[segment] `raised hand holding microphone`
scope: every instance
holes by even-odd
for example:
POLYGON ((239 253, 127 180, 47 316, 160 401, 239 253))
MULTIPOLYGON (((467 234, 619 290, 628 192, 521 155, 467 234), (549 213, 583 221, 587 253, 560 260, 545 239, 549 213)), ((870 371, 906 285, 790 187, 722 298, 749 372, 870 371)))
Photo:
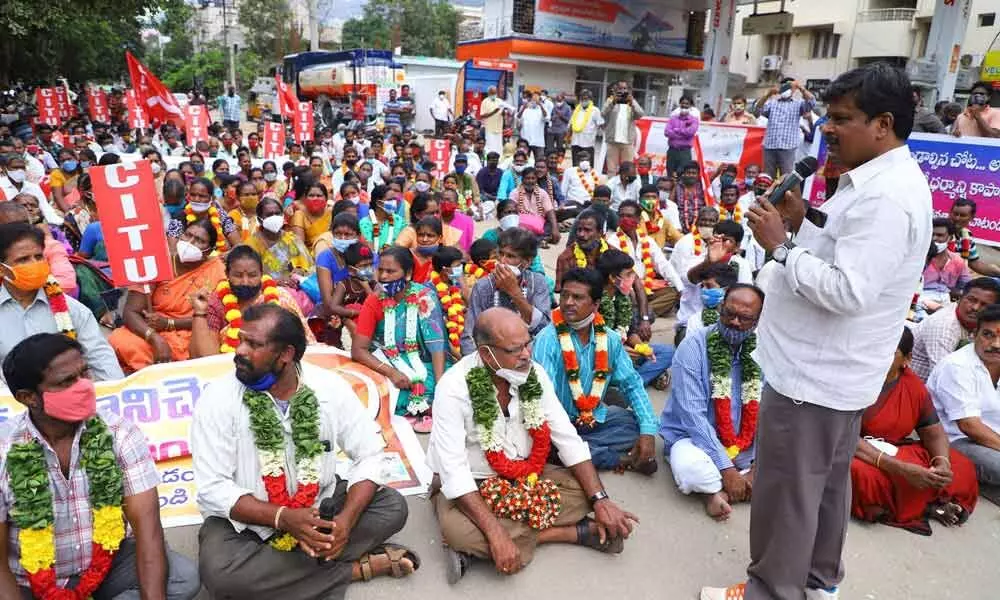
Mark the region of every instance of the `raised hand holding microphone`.
POLYGON ((786 231, 797 233, 807 212, 806 203, 802 197, 800 183, 815 172, 817 164, 816 158, 810 156, 805 158, 796 164, 794 171, 773 184, 769 190, 749 209, 747 217, 757 243, 768 252, 787 241, 786 231))

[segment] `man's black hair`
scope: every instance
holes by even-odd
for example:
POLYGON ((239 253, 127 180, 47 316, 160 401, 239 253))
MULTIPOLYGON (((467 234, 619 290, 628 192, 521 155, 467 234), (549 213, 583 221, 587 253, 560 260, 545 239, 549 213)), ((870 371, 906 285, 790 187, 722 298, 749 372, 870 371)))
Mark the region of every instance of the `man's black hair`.
POLYGON ((885 63, 877 62, 853 69, 838 76, 824 93, 823 99, 827 104, 852 95, 856 105, 870 120, 885 113, 893 115, 893 132, 899 140, 906 140, 912 131, 913 127, 915 106, 909 78, 903 70, 885 63))

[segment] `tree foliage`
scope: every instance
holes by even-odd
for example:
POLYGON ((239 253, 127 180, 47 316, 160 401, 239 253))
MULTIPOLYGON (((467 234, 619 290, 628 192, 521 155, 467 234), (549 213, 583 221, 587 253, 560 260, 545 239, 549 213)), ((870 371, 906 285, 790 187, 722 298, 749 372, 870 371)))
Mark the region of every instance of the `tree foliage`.
MULTIPOLYGON (((177 68, 158 73, 164 84, 174 92, 188 91, 200 86, 211 100, 212 95, 221 93, 228 81, 228 58, 225 48, 220 45, 214 45, 203 48, 200 53, 194 55, 177 68)), ((236 71, 237 81, 241 89, 249 88, 255 77, 263 71, 263 62, 257 54, 249 50, 244 50, 237 53, 236 60, 236 71)))
POLYGON ((1 0, 0 5, 0 51, 0 84, 6 84, 13 80, 21 79, 28 83, 51 82, 58 76, 65 76, 71 81, 117 78, 125 72, 124 49, 136 50, 139 46, 140 16, 157 11, 164 0, 76 0, 72 2, 38 2, 34 0, 1 0))
POLYGON ((349 20, 344 24, 342 34, 342 47, 347 48, 363 48, 392 49, 397 45, 401 46, 403 54, 442 57, 453 57, 455 53, 459 15, 450 3, 439 0, 369 0, 362 17, 349 20))
POLYGON ((195 9, 183 0, 163 0, 162 10, 150 21, 149 25, 156 28, 163 36, 169 37, 170 41, 165 43, 161 54, 158 40, 154 37, 146 44, 141 55, 146 64, 156 74, 164 73, 179 69, 192 57, 194 48, 191 21, 195 9))
POLYGON ((287 0, 240 0, 238 23, 243 27, 248 48, 261 57, 278 61, 286 54, 299 51, 299 47, 291 48, 299 32, 293 32, 294 25, 290 8, 287 0))

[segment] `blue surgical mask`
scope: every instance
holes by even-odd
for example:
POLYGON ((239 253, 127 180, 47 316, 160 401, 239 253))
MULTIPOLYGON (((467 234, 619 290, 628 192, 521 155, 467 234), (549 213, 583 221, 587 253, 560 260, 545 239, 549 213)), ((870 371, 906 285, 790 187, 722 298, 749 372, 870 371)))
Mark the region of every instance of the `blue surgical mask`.
POLYGON ((707 308, 714 309, 722 302, 726 291, 722 288, 703 288, 700 293, 703 305, 707 308))
POLYGON ((464 272, 464 267, 460 265, 451 267, 450 272, 450 278, 453 283, 458 284, 461 280, 463 276, 464 272))
POLYGON ((62 162, 60 166, 63 171, 70 172, 75 171, 77 168, 79 163, 75 160, 67 160, 62 162))
POLYGON ((192 167, 193 171, 197 174, 200 174, 204 172, 204 164, 202 163, 192 163, 192 167))
POLYGON ((91 161, 81 161, 80 163, 80 167, 84 169, 88 169, 91 165, 91 161))
POLYGON ((185 206, 184 204, 178 204, 176 205, 164 205, 169 215, 173 218, 177 219, 181 218, 184 214, 185 206))
POLYGON ((388 213, 395 213, 398 209, 398 204, 396 200, 387 200, 383 202, 383 209, 388 213))
POLYGON ((332 241, 332 245, 337 252, 342 253, 359 241, 356 238, 348 239, 340 239, 334 238, 332 241))
POLYGON ((374 277, 374 270, 372 267, 358 268, 355 273, 355 277, 359 279, 370 280, 374 277))
POLYGON ((745 177, 744 181, 745 185, 749 188, 752 188, 754 184, 755 178, 753 177, 745 177))
POLYGON ((464 174, 468 166, 464 165, 455 165, 455 172, 458 174, 464 174))
POLYGON ((440 244, 436 244, 431 246, 418 246, 417 251, 421 254, 425 256, 431 256, 435 254, 439 248, 440 244))
POLYGON ((723 186, 727 186, 733 184, 735 177, 730 174, 724 174, 720 176, 720 182, 723 186))
POLYGON ((389 296, 394 296, 405 289, 408 283, 405 277, 402 277, 393 281, 385 282, 381 282, 381 286, 384 292, 389 296))
POLYGON ((277 375, 272 372, 268 372, 256 381, 248 383, 244 382, 245 386, 254 391, 263 392, 269 390, 277 381, 277 375))
POLYGON ((734 347, 741 345, 749 336, 753 334, 753 330, 742 331, 738 329, 732 328, 726 325, 720 321, 718 324, 718 330, 721 337, 729 344, 734 347))

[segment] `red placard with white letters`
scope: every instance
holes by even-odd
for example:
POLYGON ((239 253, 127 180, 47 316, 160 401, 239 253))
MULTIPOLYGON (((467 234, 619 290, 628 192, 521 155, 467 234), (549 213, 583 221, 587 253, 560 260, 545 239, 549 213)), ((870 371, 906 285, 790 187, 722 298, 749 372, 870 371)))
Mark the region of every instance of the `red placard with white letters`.
POLYGON ((203 105, 188 105, 186 108, 185 131, 186 135, 186 144, 191 147, 199 141, 209 141, 208 131, 209 121, 206 107, 203 105))
POLYGON ((450 140, 433 138, 428 141, 428 159, 432 161, 437 165, 432 175, 438 179, 442 178, 446 175, 451 151, 451 144, 450 140))
POLYGON ((36 122, 56 127, 61 123, 57 96, 54 88, 36 88, 36 104, 39 115, 36 122))
POLYGON ((87 88, 88 104, 88 111, 92 122, 103 123, 110 123, 110 114, 105 91, 99 88, 93 87, 87 88))
POLYGON ((122 163, 105 166, 92 166, 89 170, 92 179, 93 193, 99 214, 114 285, 120 287, 150 284, 173 279, 172 265, 166 241, 162 215, 150 162, 143 160, 133 163, 122 163))
POLYGON ((71 116, 69 108, 70 104, 69 103, 67 91, 65 87, 61 85, 59 85, 52 88, 56 96, 58 109, 60 118, 65 119, 69 118, 71 116))
POLYGON ((297 142, 302 143, 314 140, 314 119, 312 102, 307 101, 303 102, 298 102, 294 117, 294 137, 297 142))
POLYGON ((125 94, 129 125, 133 129, 143 129, 149 126, 149 121, 142 106, 141 105, 134 89, 128 89, 125 94))
POLYGON ((264 150, 264 159, 275 159, 285 154, 285 135, 284 124, 268 121, 264 123, 264 134, 263 138, 264 150))

